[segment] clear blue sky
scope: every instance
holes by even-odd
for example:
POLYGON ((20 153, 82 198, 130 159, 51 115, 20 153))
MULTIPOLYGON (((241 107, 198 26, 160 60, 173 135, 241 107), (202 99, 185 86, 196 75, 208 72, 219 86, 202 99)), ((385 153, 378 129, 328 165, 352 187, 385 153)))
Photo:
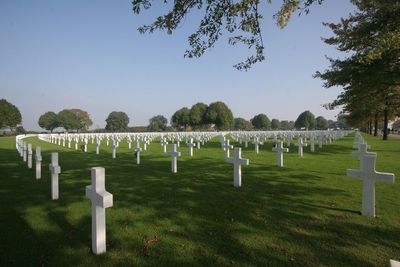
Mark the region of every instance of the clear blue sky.
POLYGON ((323 89, 321 80, 311 78, 315 71, 327 69, 328 63, 324 56, 339 57, 337 50, 321 42, 321 37, 331 36, 330 32, 321 22, 337 22, 342 17, 346 17, 354 9, 349 0, 326 0, 322 6, 314 6, 309 15, 295 16, 284 30, 280 30, 271 17, 278 9, 281 2, 277 0, 263 9, 265 19, 262 25, 267 59, 247 72, 240 72, 231 67, 251 53, 245 47, 228 45, 224 39, 200 59, 185 59, 183 55, 187 46, 187 37, 198 25, 200 14, 194 13, 186 19, 182 27, 172 35, 160 32, 149 35, 140 35, 136 29, 141 25, 147 23, 165 10, 164 5, 158 5, 152 10, 139 15, 133 14, 131 1, 72 0, 68 1, 41 0, 31 1, 0 0, 0 98, 4 98, 16 105, 22 113, 24 128, 38 130, 37 119, 46 111, 59 111, 65 108, 80 108, 89 112, 94 122, 92 127, 104 127, 107 115, 112 111, 125 111, 131 119, 130 126, 146 125, 152 116, 162 114, 169 119, 177 109, 200 102, 208 104, 215 101, 223 101, 232 109, 234 116, 249 119, 260 113, 266 113, 270 119, 295 120, 304 109, 332 120, 339 111, 327 111, 320 105, 332 101, 340 92, 341 88, 323 89))

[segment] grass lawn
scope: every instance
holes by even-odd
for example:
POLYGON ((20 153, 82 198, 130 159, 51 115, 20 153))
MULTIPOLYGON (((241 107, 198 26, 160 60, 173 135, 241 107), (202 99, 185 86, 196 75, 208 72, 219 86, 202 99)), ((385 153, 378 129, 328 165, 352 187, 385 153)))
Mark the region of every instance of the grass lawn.
MULTIPOLYGON (((95 147, 91 143, 86 153, 46 143, 30 137, 27 142, 43 147, 42 179, 36 181, 34 169, 28 169, 15 149, 15 137, 0 137, 0 266, 387 266, 390 258, 400 260, 400 180, 394 184, 376 183, 376 219, 370 219, 360 215, 362 182, 346 177, 346 168, 358 168, 357 159, 351 157, 353 139, 352 135, 310 153, 307 147, 303 158, 298 158, 296 148, 292 145, 289 153, 284 153, 284 168, 275 167, 276 152, 271 152, 271 142, 260 147, 260 154, 256 155, 253 144, 242 150, 242 157, 250 159, 250 165, 242 167, 242 188, 233 188, 233 166, 224 161, 224 154, 216 137, 199 150, 195 149, 193 158, 189 157, 187 148, 182 145, 177 174, 170 173, 170 157, 163 153, 159 142, 153 142, 141 156, 141 165, 135 165, 135 159, 126 142, 121 143, 115 160, 111 159, 111 148, 102 143, 100 156, 95 155, 95 147), (106 167, 106 189, 114 195, 114 207, 107 209, 107 253, 100 256, 91 255, 91 202, 85 196, 85 186, 90 184, 90 168, 97 166, 106 167), (60 152, 60 200, 51 201, 49 172, 50 152, 60 152)), ((394 173, 400 179, 400 138, 382 142, 379 138, 364 136, 374 151, 378 153, 376 170, 394 173)))

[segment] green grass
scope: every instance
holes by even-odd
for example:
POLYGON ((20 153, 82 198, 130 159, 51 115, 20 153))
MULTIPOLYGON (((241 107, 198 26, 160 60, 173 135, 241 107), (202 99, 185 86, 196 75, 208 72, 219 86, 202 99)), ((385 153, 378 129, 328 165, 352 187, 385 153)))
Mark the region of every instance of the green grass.
MULTIPOLYGON (((223 161, 224 155, 216 138, 198 150, 194 149, 194 158, 188 157, 188 148, 181 146, 182 157, 178 161, 178 174, 170 173, 170 157, 162 153, 160 143, 152 143, 141 156, 141 165, 137 166, 132 152, 128 150, 126 142, 121 143, 116 159, 111 159, 111 148, 102 144, 101 154, 96 157, 94 145, 90 144, 88 153, 64 148, 32 138, 26 139, 34 145, 41 144, 43 152, 42 180, 34 179, 34 169, 28 169, 15 149, 15 138, 0 138, 0 266, 387 266, 390 258, 400 260, 400 183, 390 184, 376 183, 376 204, 377 218, 370 219, 360 215, 362 182, 346 177, 346 168, 358 168, 357 160, 351 157, 353 137, 348 137, 318 149, 312 155, 306 147, 304 158, 298 158, 296 148, 292 145, 290 152, 284 155, 284 168, 275 167, 276 153, 271 151, 271 143, 260 147, 260 154, 256 155, 252 145, 242 151, 242 156, 250 160, 250 166, 243 167, 242 188, 233 188, 233 166, 223 161), (106 168, 106 189, 114 195, 114 207, 107 209, 107 253, 100 256, 91 255, 91 227, 90 200, 85 197, 85 186, 90 184, 90 167, 101 166, 106 168), (51 201, 48 165, 52 151, 60 152, 60 200, 51 201)), ((378 152, 377 171, 394 172, 400 178, 400 140, 392 139, 385 142, 373 137, 365 137, 374 151, 378 152)))

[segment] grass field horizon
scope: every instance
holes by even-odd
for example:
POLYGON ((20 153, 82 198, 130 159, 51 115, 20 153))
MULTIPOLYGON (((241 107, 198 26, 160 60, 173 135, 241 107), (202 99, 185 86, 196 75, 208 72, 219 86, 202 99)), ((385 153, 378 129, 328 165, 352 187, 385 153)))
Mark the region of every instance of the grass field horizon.
MULTIPOLYGON (((136 165, 133 153, 123 141, 117 151, 117 159, 111 159, 111 147, 102 142, 100 155, 96 155, 94 145, 90 143, 86 153, 44 142, 35 137, 23 139, 28 142, 42 147, 42 179, 36 181, 34 169, 28 169, 15 149, 15 137, 0 137, 0 166, 1 170, 0 189, 1 217, 0 266, 387 266, 390 258, 400 261, 400 221, 399 184, 376 183, 376 218, 372 219, 360 215, 361 205, 362 181, 346 177, 347 168, 359 168, 358 160, 351 156, 354 133, 311 153, 308 146, 302 159, 297 156, 297 148, 292 144, 290 152, 284 154, 284 168, 276 167, 276 152, 271 151, 271 141, 260 147, 260 154, 255 154, 253 145, 242 149, 242 157, 250 159, 250 166, 242 166, 242 188, 233 188, 233 166, 224 161, 224 153, 216 137, 199 149, 195 149, 193 158, 189 157, 188 149, 182 141, 179 151, 183 154, 178 160, 178 174, 170 173, 170 156, 163 153, 159 141, 151 143, 141 156, 141 165, 136 165), (90 184, 90 169, 97 166, 105 167, 106 173, 106 190, 114 195, 114 206, 106 210, 107 226, 107 253, 96 257, 91 252, 91 202, 85 196, 85 186, 90 184), (50 175, 48 169, 51 152, 59 152, 60 176, 60 199, 52 202, 50 194, 50 175)), ((400 174, 400 139, 381 140, 377 137, 363 135, 373 151, 378 153, 376 171, 395 173, 397 179, 400 174)))

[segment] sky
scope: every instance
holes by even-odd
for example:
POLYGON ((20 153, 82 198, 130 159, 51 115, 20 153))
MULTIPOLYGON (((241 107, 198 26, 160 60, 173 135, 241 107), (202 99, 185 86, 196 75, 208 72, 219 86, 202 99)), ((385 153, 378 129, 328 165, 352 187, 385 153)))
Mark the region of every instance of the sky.
POLYGON ((64 109, 79 108, 88 111, 93 121, 93 128, 105 127, 105 120, 111 111, 123 111, 130 117, 130 126, 148 125, 148 120, 153 116, 160 114, 170 119, 174 112, 183 107, 189 107, 198 102, 210 103, 223 100, 230 108, 234 116, 249 119, 260 113, 265 113, 270 119, 295 120, 302 111, 309 110, 315 115, 334 120, 340 110, 328 111, 320 105, 334 101, 342 88, 323 88, 321 80, 311 77, 317 70, 322 71, 329 67, 326 57, 344 57, 335 48, 324 43, 320 37, 329 37, 333 34, 321 22, 337 22, 355 9, 348 0, 327 0, 321 5, 314 5, 308 15, 294 15, 285 29, 280 29, 272 18, 279 8, 282 1, 274 0, 272 4, 263 4, 262 12, 264 16, 262 27, 266 59, 246 72, 236 70, 232 66, 244 59, 253 52, 240 45, 230 46, 225 36, 200 59, 184 59, 184 53, 188 46, 187 37, 196 30, 201 18, 201 11, 192 12, 171 36, 162 31, 143 35, 136 30, 139 26, 150 23, 159 15, 164 14, 169 7, 160 3, 139 15, 133 14, 131 1, 89 0, 44 0, 30 1, 0 0, 0 98, 4 98, 18 107, 22 115, 24 128, 28 130, 39 130, 38 117, 48 111, 58 112, 64 109))

